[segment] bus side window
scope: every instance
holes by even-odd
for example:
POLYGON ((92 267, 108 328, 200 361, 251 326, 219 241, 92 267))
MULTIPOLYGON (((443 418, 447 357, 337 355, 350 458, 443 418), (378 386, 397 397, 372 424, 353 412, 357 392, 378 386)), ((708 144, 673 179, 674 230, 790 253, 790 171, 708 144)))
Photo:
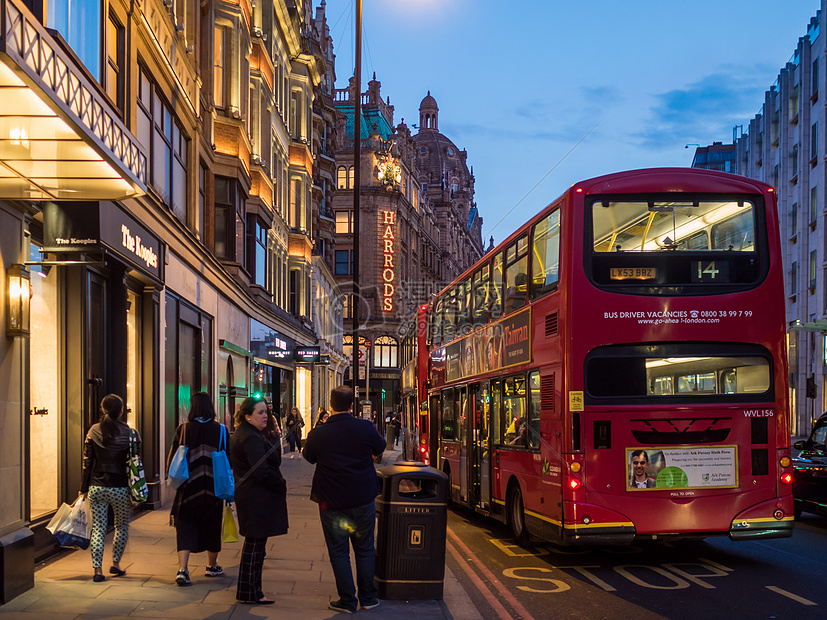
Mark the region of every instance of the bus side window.
POLYGON ((490 428, 492 445, 496 445, 500 444, 502 435, 501 430, 500 416, 501 406, 501 381, 492 381, 491 385, 490 428))
POLYGON ((524 235, 506 249, 505 311, 509 312, 521 308, 526 304, 528 288, 528 236, 524 235))
POLYGON ((483 267, 476 272, 473 277, 473 292, 472 296, 474 324, 481 325, 487 323, 489 311, 489 265, 486 263, 483 267))
POLYGON ((526 437, 528 430, 526 423, 527 412, 526 407, 526 393, 525 378, 522 374, 507 378, 504 382, 503 409, 503 421, 507 426, 504 433, 504 441, 507 445, 523 447, 527 445, 526 437))
POLYGON ((456 323, 456 335, 460 337, 465 335, 470 331, 469 327, 470 323, 470 303, 471 299, 470 288, 470 281, 466 280, 458 284, 456 288, 456 306, 457 310, 456 323))
POLYGON ((504 267, 503 262, 503 253, 501 252, 494 256, 492 267, 491 279, 488 296, 490 307, 490 320, 494 321, 500 318, 503 313, 502 303, 504 267))
POLYGON ((441 423, 442 439, 452 440, 455 439, 455 422, 454 389, 445 389, 442 394, 442 421, 441 423))
POLYGON ((721 374, 722 393, 727 394, 733 394, 737 393, 736 369, 728 369, 721 374))
POLYGON ((528 425, 527 437, 529 446, 535 448, 539 447, 540 443, 540 410, 541 406, 540 383, 540 375, 539 371, 532 371, 529 376, 529 398, 528 425))
POLYGON ((531 292, 531 298, 535 299, 557 288, 559 275, 560 221, 560 211, 557 210, 539 222, 534 226, 532 238, 532 260, 531 271, 532 275, 531 292))
POLYGON ((444 305, 444 301, 442 297, 439 297, 434 304, 434 310, 431 316, 432 325, 430 325, 431 331, 430 335, 431 337, 431 342, 436 346, 442 345, 442 316, 444 305))

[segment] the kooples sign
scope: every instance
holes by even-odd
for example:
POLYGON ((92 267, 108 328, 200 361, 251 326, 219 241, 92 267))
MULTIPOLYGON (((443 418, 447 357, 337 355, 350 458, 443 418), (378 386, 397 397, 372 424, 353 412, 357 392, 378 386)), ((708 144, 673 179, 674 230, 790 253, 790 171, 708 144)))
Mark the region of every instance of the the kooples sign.
POLYGON ((161 241, 117 205, 111 202, 64 202, 44 204, 44 252, 62 253, 69 252, 88 252, 106 248, 144 272, 162 282, 161 241))
POLYGON ((395 274, 394 257, 395 259, 395 241, 394 226, 396 222, 395 212, 391 211, 382 211, 384 232, 381 239, 383 256, 382 281, 382 311, 389 312, 394 310, 395 274))

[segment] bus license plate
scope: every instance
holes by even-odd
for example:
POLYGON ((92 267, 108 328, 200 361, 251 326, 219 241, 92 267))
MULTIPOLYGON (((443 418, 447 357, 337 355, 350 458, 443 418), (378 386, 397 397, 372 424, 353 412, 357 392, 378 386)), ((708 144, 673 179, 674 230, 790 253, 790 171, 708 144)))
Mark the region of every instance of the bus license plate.
POLYGON ((657 278, 657 269, 653 267, 642 267, 640 268, 611 268, 610 273, 610 278, 613 280, 645 280, 657 278))

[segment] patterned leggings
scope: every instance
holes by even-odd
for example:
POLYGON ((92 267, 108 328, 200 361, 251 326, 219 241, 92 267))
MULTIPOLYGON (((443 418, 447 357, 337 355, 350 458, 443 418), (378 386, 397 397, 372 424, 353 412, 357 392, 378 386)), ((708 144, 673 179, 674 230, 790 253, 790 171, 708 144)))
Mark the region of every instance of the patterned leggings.
POLYGON ((104 542, 107 528, 108 506, 113 506, 115 532, 113 550, 113 562, 120 562, 128 540, 130 511, 131 505, 128 487, 117 488, 90 486, 88 494, 89 503, 92 513, 91 551, 93 563, 93 568, 100 568, 102 564, 104 548, 104 542))

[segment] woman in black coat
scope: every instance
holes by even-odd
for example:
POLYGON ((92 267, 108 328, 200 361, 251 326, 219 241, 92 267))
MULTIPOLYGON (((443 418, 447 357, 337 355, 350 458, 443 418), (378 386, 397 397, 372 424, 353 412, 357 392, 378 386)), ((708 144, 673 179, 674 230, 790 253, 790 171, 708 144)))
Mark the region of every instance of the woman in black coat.
POLYGON ((265 598, 262 589, 262 573, 267 537, 287 534, 288 520, 286 500, 286 483, 279 469, 281 462, 280 450, 271 448, 264 435, 268 420, 268 414, 265 402, 257 398, 245 398, 235 415, 236 429, 230 441, 230 457, 236 482, 235 497, 240 534, 245 538, 239 570, 237 600, 243 603, 256 604, 271 604, 275 601, 265 598))
POLYGON ((205 569, 205 576, 215 577, 223 574, 223 568, 216 563, 221 547, 221 533, 224 502, 215 496, 212 462, 212 453, 220 448, 222 435, 228 434, 216 420, 216 413, 210 397, 205 391, 192 394, 188 421, 176 429, 167 462, 167 470, 182 441, 188 448, 187 459, 190 477, 177 490, 171 511, 170 523, 176 527, 177 550, 179 561, 179 568, 175 581, 180 586, 189 586, 191 582, 188 562, 191 553, 207 552, 208 564, 205 569))

